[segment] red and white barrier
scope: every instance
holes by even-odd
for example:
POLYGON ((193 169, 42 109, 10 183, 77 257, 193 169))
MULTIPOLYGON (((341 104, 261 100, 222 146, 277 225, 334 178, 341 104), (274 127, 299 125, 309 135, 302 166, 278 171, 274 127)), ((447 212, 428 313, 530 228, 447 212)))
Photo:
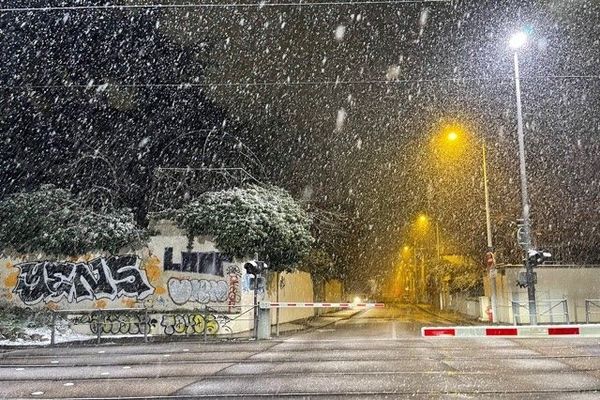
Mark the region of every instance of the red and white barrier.
POLYGON ((587 324, 583 325, 548 325, 526 326, 471 326, 437 327, 422 327, 421 332, 422 337, 487 337, 491 336, 496 337, 553 337, 568 336, 591 337, 600 337, 600 324, 587 324))
POLYGON ((361 309, 382 308, 386 307, 384 303, 327 303, 319 302, 315 303, 295 302, 260 302, 260 307, 264 309, 269 308, 336 308, 361 309))

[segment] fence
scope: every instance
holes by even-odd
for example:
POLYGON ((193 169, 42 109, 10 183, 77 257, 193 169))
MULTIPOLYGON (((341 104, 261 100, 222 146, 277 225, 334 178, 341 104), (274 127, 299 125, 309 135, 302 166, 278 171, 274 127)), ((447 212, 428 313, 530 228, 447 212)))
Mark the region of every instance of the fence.
MULTIPOLYGON (((537 314, 537 319, 539 323, 551 323, 561 322, 569 324, 570 323, 567 299, 557 299, 555 300, 544 300, 536 301, 537 314)), ((512 301, 513 320, 514 326, 523 323, 521 316, 521 309, 526 311, 525 315, 529 318, 529 302, 524 302, 512 301)))
POLYGON ((246 332, 248 335, 253 329, 253 314, 254 306, 238 306, 240 312, 232 316, 221 311, 222 305, 214 306, 206 305, 198 309, 162 310, 152 310, 144 308, 129 308, 86 310, 57 310, 52 312, 51 327, 51 345, 56 344, 56 334, 58 317, 62 316, 71 325, 87 325, 91 333, 95 335, 97 343, 100 343, 103 336, 126 335, 133 337, 143 337, 146 343, 149 335, 176 336, 183 336, 202 335, 205 342, 209 337, 233 337, 234 334, 246 332))
POLYGON ((600 299, 585 299, 585 313, 586 323, 588 323, 589 324, 591 320, 593 315, 600 314, 600 299))

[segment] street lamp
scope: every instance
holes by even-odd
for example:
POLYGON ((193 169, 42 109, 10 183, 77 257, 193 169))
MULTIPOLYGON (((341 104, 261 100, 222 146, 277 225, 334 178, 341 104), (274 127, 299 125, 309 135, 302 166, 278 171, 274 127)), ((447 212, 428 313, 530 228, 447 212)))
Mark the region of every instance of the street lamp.
MULTIPOLYGON (((487 170, 486 151, 485 140, 482 140, 482 168, 483 172, 484 194, 486 225, 486 233, 488 253, 494 252, 493 251, 490 209, 487 170)), ((495 264, 489 269, 489 279, 491 295, 492 320, 493 324, 497 322, 497 310, 496 277, 495 264)), ((458 135, 455 130, 451 130, 446 137, 449 142, 454 142, 458 139, 458 135)))
POLYGON ((522 113, 519 71, 518 50, 524 46, 527 42, 527 34, 524 32, 517 32, 509 39, 509 45, 514 51, 514 68, 516 97, 517 117, 517 127, 519 151, 519 164, 521 187, 522 209, 522 231, 521 242, 524 248, 525 254, 524 262, 526 270, 526 274, 528 295, 530 324, 537 325, 537 312, 535 300, 535 291, 533 265, 529 260, 528 254, 532 247, 531 243, 530 226, 530 218, 529 213, 530 209, 527 186, 526 167, 524 139, 522 113))
MULTIPOLYGON (((431 217, 425 214, 420 214, 416 221, 416 227, 417 231, 415 237, 413 245, 414 249, 414 260, 415 268, 417 268, 417 260, 416 256, 417 244, 417 236, 421 236, 422 241, 429 241, 430 236, 428 235, 430 227, 430 223, 431 217)), ((420 279, 421 294, 425 300, 426 294, 426 287, 425 260, 425 252, 422 251, 420 279)), ((441 257, 441 251, 438 221, 434 219, 435 221, 435 246, 438 261, 441 257)))

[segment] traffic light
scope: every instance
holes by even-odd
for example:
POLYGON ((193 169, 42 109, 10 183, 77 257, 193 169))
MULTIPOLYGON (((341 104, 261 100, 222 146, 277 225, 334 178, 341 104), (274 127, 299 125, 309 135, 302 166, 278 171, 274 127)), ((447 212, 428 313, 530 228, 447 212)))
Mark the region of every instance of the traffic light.
POLYGON ((256 276, 260 275, 264 270, 268 269, 268 265, 265 263, 266 262, 253 260, 254 261, 249 261, 244 264, 244 268, 246 269, 247 273, 256 276))
MULTIPOLYGON (((526 271, 522 271, 518 273, 517 282, 517 286, 521 288, 527 288, 529 285, 527 278, 527 273, 526 271)), ((532 284, 537 284, 537 273, 533 271, 532 276, 532 284)))
POLYGON ((249 287, 254 288, 263 289, 266 285, 266 281, 265 277, 261 276, 264 271, 268 269, 268 265, 265 262, 253 260, 254 261, 249 261, 244 264, 244 267, 249 275, 251 275, 249 279, 249 287))
POLYGON ((260 290, 265 288, 266 286, 266 278, 261 276, 255 277, 256 276, 251 276, 248 281, 249 285, 252 289, 256 288, 260 290))
POLYGON ((528 258, 528 262, 534 267, 541 264, 546 261, 550 260, 552 256, 551 253, 544 251, 540 251, 532 249, 530 249, 527 256, 528 258))

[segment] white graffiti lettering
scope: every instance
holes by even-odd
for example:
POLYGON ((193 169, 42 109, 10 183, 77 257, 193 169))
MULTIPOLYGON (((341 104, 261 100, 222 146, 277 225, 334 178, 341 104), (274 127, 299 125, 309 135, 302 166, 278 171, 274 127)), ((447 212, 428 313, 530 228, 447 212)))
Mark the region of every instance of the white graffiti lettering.
POLYGON ((187 279, 171 278, 168 282, 168 286, 169 294, 174 303, 180 305, 189 302, 196 302, 204 304, 216 302, 226 302, 228 294, 228 283, 224 280, 187 279))

